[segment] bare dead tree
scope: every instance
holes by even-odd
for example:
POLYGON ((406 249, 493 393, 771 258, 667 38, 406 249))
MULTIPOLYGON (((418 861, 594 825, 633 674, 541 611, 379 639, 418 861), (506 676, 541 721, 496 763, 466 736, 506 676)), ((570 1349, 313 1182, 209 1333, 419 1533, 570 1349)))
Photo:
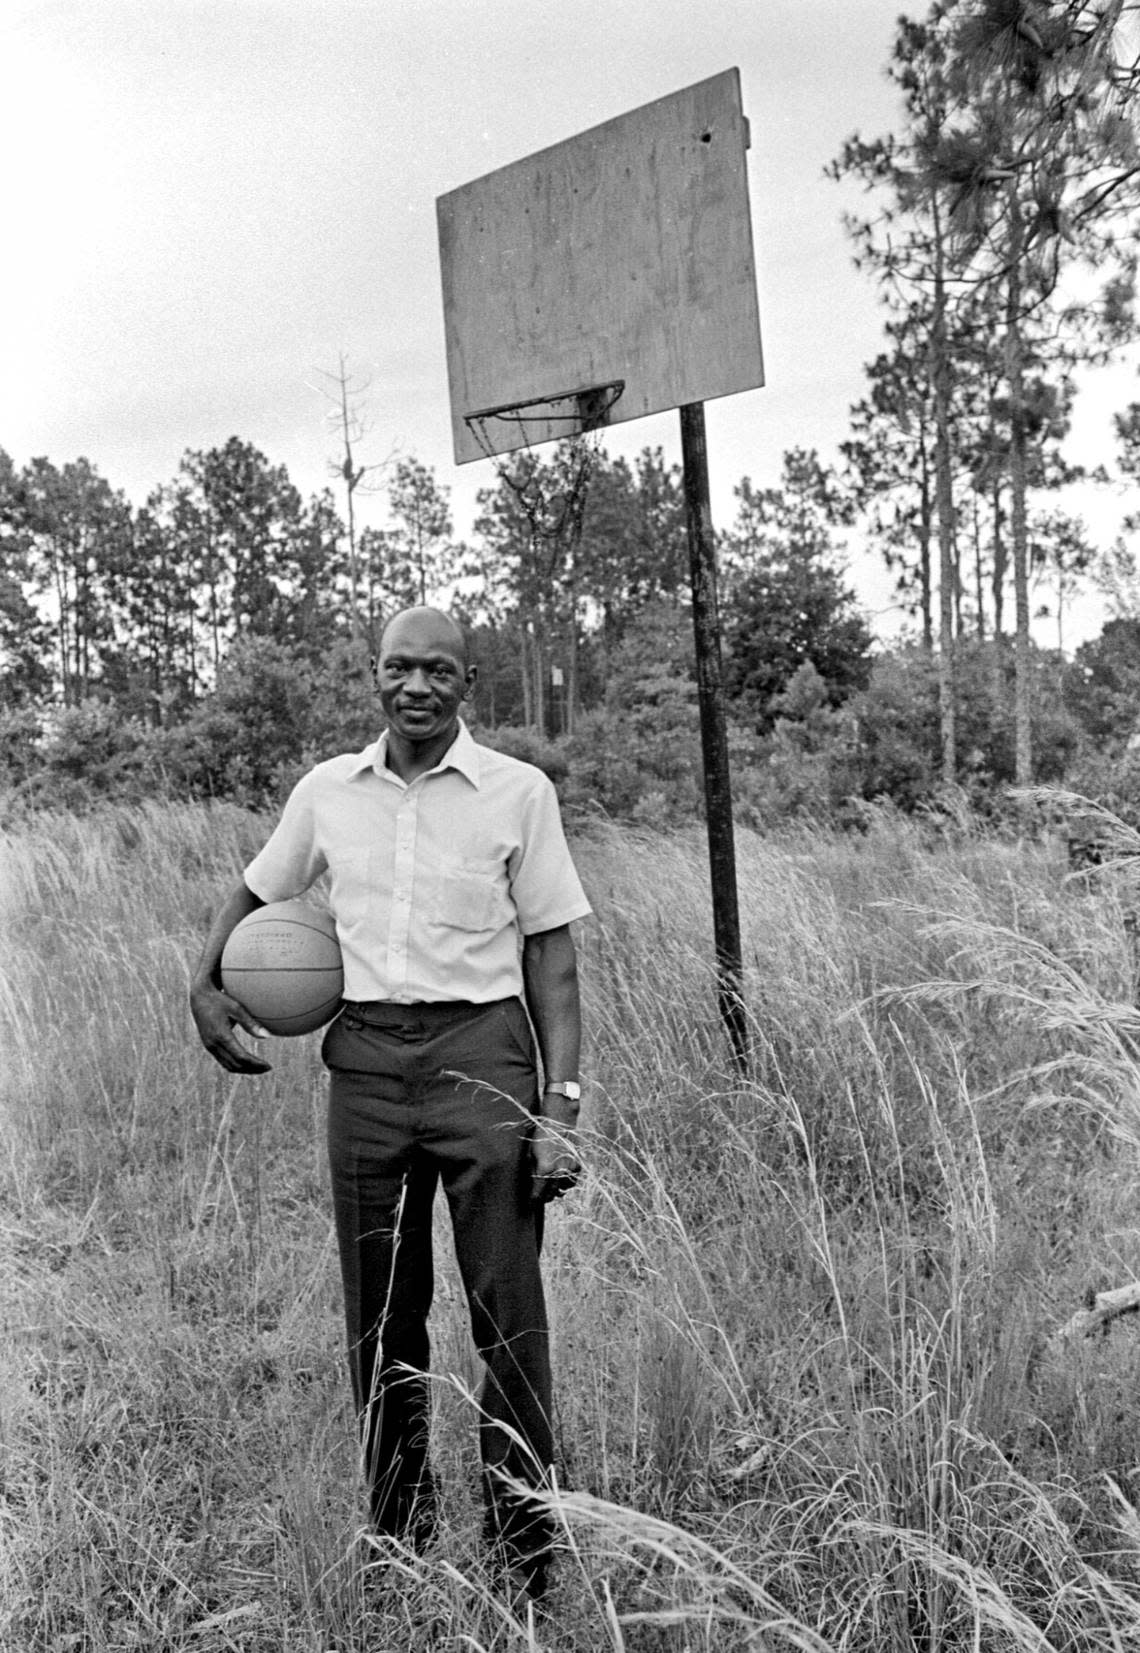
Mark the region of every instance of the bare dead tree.
POLYGON ((355 498, 357 491, 373 491, 365 480, 372 474, 385 472, 395 456, 394 448, 382 461, 366 464, 358 463, 357 450, 371 430, 364 411, 365 398, 371 383, 349 374, 346 352, 341 351, 336 371, 317 369, 318 376, 328 382, 328 388, 315 386, 331 405, 325 421, 338 438, 340 449, 338 457, 329 461, 329 473, 341 482, 345 491, 348 547, 350 622, 354 641, 363 642, 365 629, 361 618, 359 598, 360 574, 356 527, 355 498))

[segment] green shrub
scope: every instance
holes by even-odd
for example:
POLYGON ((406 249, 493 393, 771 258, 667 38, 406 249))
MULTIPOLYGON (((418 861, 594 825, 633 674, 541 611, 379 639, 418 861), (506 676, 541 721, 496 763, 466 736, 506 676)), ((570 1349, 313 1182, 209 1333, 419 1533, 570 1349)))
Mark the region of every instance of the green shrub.
POLYGON ((857 726, 848 709, 831 705, 829 687, 809 660, 795 671, 785 691, 774 698, 770 706, 774 719, 770 735, 758 746, 757 761, 740 765, 733 783, 736 814, 749 825, 770 825, 793 816, 823 821, 835 817, 858 782, 856 767, 857 726))
POLYGON ((43 718, 41 714, 31 707, 18 707, 0 712, 0 783, 7 789, 24 783, 38 766, 40 761, 38 748, 42 733, 43 718))
POLYGON ((1132 826, 1140 825, 1140 746, 1130 746, 1122 752, 1086 748, 1070 765, 1066 775, 1067 786, 1073 791, 1104 807, 1132 826))
POLYGON ((163 755, 164 770, 173 789, 188 797, 223 797, 254 808, 276 803, 313 763, 345 750, 357 750, 375 738, 382 726, 364 651, 342 642, 317 666, 300 650, 265 637, 250 637, 235 644, 221 667, 216 688, 196 705, 187 719, 155 743, 163 755))
POLYGON ((474 733, 478 743, 532 765, 543 771, 556 787, 561 787, 566 780, 569 769, 569 761, 564 743, 548 739, 538 731, 530 728, 512 725, 501 725, 493 729, 479 729, 474 733))
POLYGON ((857 727, 860 795, 865 798, 885 797, 905 809, 911 809, 932 792, 937 780, 938 729, 937 662, 919 648, 897 651, 875 660, 868 686, 848 702, 857 727))
POLYGON ((159 784, 151 729, 132 719, 123 719, 115 707, 105 701, 89 700, 78 706, 63 708, 46 719, 41 738, 35 747, 36 765, 27 767, 14 788, 17 798, 26 805, 83 812, 94 804, 109 800, 138 802, 153 794, 159 784))
POLYGON ((1108 620, 1098 637, 1080 645, 1064 675, 1064 701, 1089 738, 1098 748, 1123 746, 1136 730, 1140 700, 1140 619, 1127 617, 1108 620))

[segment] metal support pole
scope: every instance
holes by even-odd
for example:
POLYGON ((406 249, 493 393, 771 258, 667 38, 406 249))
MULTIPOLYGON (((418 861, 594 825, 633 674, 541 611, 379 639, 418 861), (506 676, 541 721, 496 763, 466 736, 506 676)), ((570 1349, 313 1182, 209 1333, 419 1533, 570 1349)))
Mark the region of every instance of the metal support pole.
POLYGON ((684 493, 688 535, 714 929, 719 1010, 739 1070, 747 1071, 748 1052, 729 764, 722 678, 720 625, 717 600, 715 546, 712 524, 704 409, 700 402, 680 407, 684 493))

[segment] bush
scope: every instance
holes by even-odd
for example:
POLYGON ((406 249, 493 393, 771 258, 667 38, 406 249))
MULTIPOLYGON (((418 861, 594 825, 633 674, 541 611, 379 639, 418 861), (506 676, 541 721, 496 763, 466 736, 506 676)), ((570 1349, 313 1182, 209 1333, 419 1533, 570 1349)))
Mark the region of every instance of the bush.
POLYGON ((1137 728, 1137 707, 1140 700, 1140 620, 1129 617, 1109 620, 1098 637, 1081 645, 1064 674, 1065 704, 1072 712, 1089 738, 1099 747, 1124 745, 1137 728))
POLYGON ((29 706, 0 712, 0 784, 6 789, 18 786, 27 781, 40 762, 39 745, 42 734, 43 719, 40 713, 29 706))
POLYGON ((538 731, 527 727, 511 725, 501 725, 493 729, 479 729, 474 732, 479 744, 537 767, 559 788, 565 783, 570 768, 565 743, 549 739, 538 731))
POLYGON ((887 798, 908 811, 931 794, 937 785, 939 744, 937 662, 922 650, 914 647, 876 658, 868 686, 852 698, 848 706, 857 728, 858 792, 864 799, 887 798))
MULTIPOLYGON (((139 803, 159 789, 160 781, 152 730, 132 719, 122 719, 114 705, 91 699, 78 706, 62 708, 48 719, 35 749, 35 766, 26 768, 13 790, 17 800, 34 808, 47 807, 81 813, 96 803, 111 800, 139 803)), ((21 761, 26 762, 29 747, 25 744, 21 761)))
POLYGON ((689 819, 700 813, 702 794, 697 687, 694 674, 691 618, 687 609, 665 600, 647 605, 612 652, 608 663, 606 705, 581 715, 568 742, 571 770, 566 796, 569 806, 661 826, 689 819))
POLYGON ((647 825, 661 826, 691 819, 700 812, 702 793, 699 744, 693 718, 685 718, 680 727, 668 721, 657 724, 649 708, 632 706, 628 712, 601 709, 581 715, 567 744, 571 768, 564 796, 568 807, 583 812, 600 811, 612 817, 638 820, 647 825))
POLYGON ((169 782, 178 792, 197 798, 224 797, 252 808, 277 802, 313 763, 346 750, 357 750, 375 739, 381 725, 364 650, 339 642, 317 666, 303 651, 266 637, 250 637, 235 644, 221 667, 215 690, 197 704, 185 722, 163 733, 158 743, 169 782))
MULTIPOLYGON (((858 725, 858 793, 866 800, 885 796, 906 810, 932 799, 940 789, 940 726, 937 658, 913 646, 881 656, 875 662, 869 685, 848 703, 858 725)), ((1015 781, 1014 667, 1011 649, 963 639, 956 655, 958 780, 976 805, 1015 781)), ((1061 779, 1079 747, 1080 728, 1062 702, 1059 664, 1055 656, 1037 651, 1032 657, 1034 781, 1048 784, 1061 779)))
POLYGON ((759 745, 758 761, 740 767, 733 787, 737 815, 750 826, 766 826, 794 815, 824 822, 837 816, 858 784, 856 722, 848 710, 830 705, 828 685, 808 660, 797 669, 784 692, 774 698, 770 708, 775 719, 770 736, 759 745))
POLYGON ((1066 783, 1069 789, 1101 806, 1132 826, 1140 826, 1140 745, 1129 745, 1121 754, 1088 748, 1070 765, 1066 775, 1066 783))

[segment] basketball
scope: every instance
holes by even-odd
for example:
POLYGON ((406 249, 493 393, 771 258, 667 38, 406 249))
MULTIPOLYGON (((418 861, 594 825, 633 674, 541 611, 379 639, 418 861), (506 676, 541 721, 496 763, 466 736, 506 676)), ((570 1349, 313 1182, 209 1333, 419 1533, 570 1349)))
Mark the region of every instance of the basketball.
POLYGON ((343 989, 343 966, 332 915, 298 899, 267 904, 242 920, 229 935, 221 958, 221 975, 224 988, 273 1035, 288 1037, 306 1034, 331 1020, 340 1006, 343 989))

